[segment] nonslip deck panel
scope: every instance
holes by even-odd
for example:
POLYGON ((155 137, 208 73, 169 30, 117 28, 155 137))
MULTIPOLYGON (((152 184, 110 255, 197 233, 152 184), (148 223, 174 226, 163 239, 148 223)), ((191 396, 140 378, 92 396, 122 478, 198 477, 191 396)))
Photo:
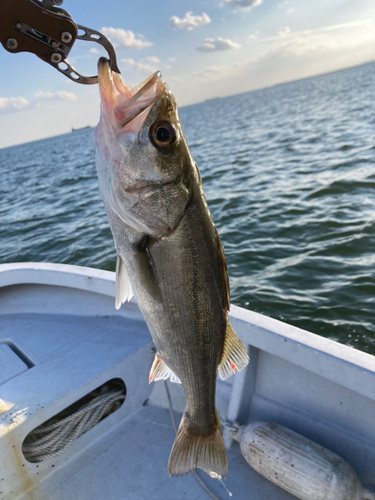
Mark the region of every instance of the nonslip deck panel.
MULTIPOLYGON (((105 499, 148 500, 199 500, 209 498, 191 474, 177 478, 168 476, 167 464, 174 437, 169 410, 153 406, 145 406, 136 414, 92 446, 77 459, 65 464, 63 469, 57 470, 40 485, 35 488, 33 495, 24 495, 19 500, 101 500, 105 499)), ((295 497, 280 489, 261 476, 248 465, 242 456, 238 446, 228 451, 229 471, 225 484, 237 500, 295 500, 295 497)), ((220 498, 228 498, 228 494, 219 481, 200 473, 201 477, 220 498)), ((175 418, 178 422, 182 414, 176 414, 175 418)))
POLYGON ((68 463, 71 457, 78 458, 83 451, 107 432, 136 412, 150 396, 151 388, 148 383, 148 375, 153 357, 151 338, 145 323, 138 320, 118 316, 96 317, 25 313, 16 315, 0 315, 0 332, 33 360, 34 366, 0 385, 0 398, 7 411, 0 413, 0 500, 14 500, 27 491, 26 497, 33 500, 39 497, 33 493, 35 486, 42 483, 59 465, 68 463), (72 443, 70 447, 52 461, 48 459, 38 464, 27 462, 22 452, 22 444, 27 435, 34 429, 105 383, 116 378, 123 380, 127 390, 127 397, 122 407, 72 443))
POLYGON ((53 356, 60 356, 67 352, 72 351, 81 344, 88 343, 95 347, 95 344, 120 344, 124 350, 131 351, 135 346, 143 344, 146 338, 148 342, 151 338, 145 322, 119 316, 94 316, 61 314, 21 313, 15 314, 0 314, 0 342, 5 339, 13 343, 37 365, 53 356))
MULTIPOLYGON (((125 303, 118 312, 114 308, 114 273, 85 268, 51 264, 0 265, 0 336, 26 364, 28 369, 0 385, 0 474, 0 500, 20 500, 20 495, 9 488, 18 481, 23 482, 22 500, 150 499, 163 500, 186 498, 203 499, 206 495, 190 474, 181 478, 168 478, 167 464, 174 438, 163 381, 148 385, 147 380, 153 358, 151 338, 136 302, 125 303), (129 390, 124 406, 81 437, 59 458, 36 465, 24 463, 20 450, 23 438, 32 429, 104 382, 115 377, 123 378, 129 390), (5 494, 2 479, 9 480, 5 494), (41 401, 47 404, 41 413, 41 401)), ((249 349, 250 365, 225 382, 218 380, 217 405, 221 418, 242 423, 255 420, 274 420, 336 452, 349 462, 367 487, 375 491, 375 428, 372 421, 375 410, 375 361, 374 357, 264 316, 233 306, 230 314, 231 322, 236 332, 249 349)), ((225 483, 237 499, 269 500, 286 500, 292 497, 260 476, 246 464, 236 443, 231 442, 228 431, 229 474, 225 483)), ((178 424, 184 405, 182 387, 170 384, 174 407, 180 413, 176 419, 178 424)), ((229 495, 219 483, 202 474, 220 499, 229 495)))

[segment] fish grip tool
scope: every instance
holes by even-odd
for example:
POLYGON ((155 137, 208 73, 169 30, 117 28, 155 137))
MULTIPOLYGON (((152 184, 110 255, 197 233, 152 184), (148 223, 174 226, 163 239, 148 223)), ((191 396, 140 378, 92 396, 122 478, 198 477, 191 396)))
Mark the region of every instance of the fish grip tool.
POLYGON ((120 73, 117 63, 115 51, 110 41, 98 31, 76 24, 68 12, 56 6, 63 4, 63 0, 0 0, 0 42, 9 53, 26 52, 31 52, 75 82, 82 84, 95 84, 99 81, 97 76, 86 76, 81 74, 68 62, 67 57, 77 39, 94 42, 103 46, 109 55, 110 66, 113 71, 120 73))

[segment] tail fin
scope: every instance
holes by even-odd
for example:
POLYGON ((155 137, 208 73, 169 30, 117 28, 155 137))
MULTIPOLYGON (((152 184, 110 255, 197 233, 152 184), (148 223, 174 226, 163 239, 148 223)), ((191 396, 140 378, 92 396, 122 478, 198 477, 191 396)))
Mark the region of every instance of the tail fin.
POLYGON ((189 434, 188 429, 183 415, 170 456, 168 466, 168 471, 170 475, 183 475, 194 469, 200 469, 214 478, 225 478, 228 470, 227 456, 224 443, 219 419, 215 410, 217 423, 216 428, 213 434, 208 436, 196 434, 189 434))

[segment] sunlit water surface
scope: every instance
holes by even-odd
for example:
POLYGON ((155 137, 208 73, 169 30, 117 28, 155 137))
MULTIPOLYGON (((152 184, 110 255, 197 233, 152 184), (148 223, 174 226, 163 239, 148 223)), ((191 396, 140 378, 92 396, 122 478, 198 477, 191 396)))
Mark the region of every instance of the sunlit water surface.
MULTIPOLYGON (((227 98, 214 100, 181 109, 180 116, 191 151, 200 168, 207 200, 224 245, 228 263, 232 303, 262 313, 375 355, 375 63, 364 66, 227 98)), ((113 241, 99 193, 95 167, 93 130, 89 129, 28 144, 0 150, 0 231, 1 235, 0 262, 40 261, 65 263, 115 270, 115 253, 113 241)))

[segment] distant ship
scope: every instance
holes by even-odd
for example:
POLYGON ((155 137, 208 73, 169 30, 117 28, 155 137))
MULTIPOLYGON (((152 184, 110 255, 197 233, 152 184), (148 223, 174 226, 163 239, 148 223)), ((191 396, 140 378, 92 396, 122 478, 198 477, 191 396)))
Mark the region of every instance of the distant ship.
POLYGON ((92 128, 89 126, 85 126, 83 127, 72 127, 72 132, 74 132, 82 130, 92 128))

